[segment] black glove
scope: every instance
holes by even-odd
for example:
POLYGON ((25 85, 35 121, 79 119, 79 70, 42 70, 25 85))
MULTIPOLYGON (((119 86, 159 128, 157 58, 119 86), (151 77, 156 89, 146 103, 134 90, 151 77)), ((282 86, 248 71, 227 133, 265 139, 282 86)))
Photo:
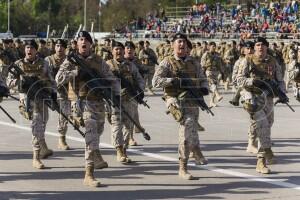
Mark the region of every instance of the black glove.
POLYGON ((253 82, 253 86, 260 88, 265 87, 266 86, 266 82, 262 81, 264 80, 254 79, 253 82))
POLYGON ((136 99, 139 101, 137 102, 141 102, 144 98, 144 91, 142 91, 138 93, 136 97, 136 99))
POLYGON ((7 97, 9 93, 9 90, 6 86, 0 85, 0 97, 7 97))
POLYGON ((181 83, 181 79, 176 77, 177 78, 173 78, 173 80, 171 82, 172 86, 176 87, 180 87, 181 83))
POLYGON ((209 90, 206 88, 200 88, 199 90, 203 97, 204 96, 209 94, 209 90))

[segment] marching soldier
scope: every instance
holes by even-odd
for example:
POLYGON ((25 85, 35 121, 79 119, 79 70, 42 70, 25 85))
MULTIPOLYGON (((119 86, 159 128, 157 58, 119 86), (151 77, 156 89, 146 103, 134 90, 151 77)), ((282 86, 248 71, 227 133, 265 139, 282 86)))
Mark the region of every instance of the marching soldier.
POLYGON ((10 39, 3 39, 2 41, 3 45, 3 49, 0 49, 0 69, 2 78, 6 83, 6 81, 8 74, 8 66, 12 63, 16 61, 16 60, 11 48, 9 47, 10 39))
POLYGON ((145 76, 145 81, 147 90, 153 95, 154 93, 152 89, 153 88, 152 84, 152 80, 155 70, 155 66, 157 63, 157 57, 154 51, 150 48, 150 44, 149 41, 146 41, 144 47, 145 48, 141 50, 139 54, 139 58, 146 67, 147 69, 147 73, 145 76))
POLYGON ((84 185, 95 187, 99 187, 101 183, 94 178, 94 169, 96 163, 102 161, 103 166, 107 167, 107 163, 103 161, 99 148, 99 142, 100 136, 103 132, 105 119, 104 106, 104 100, 100 98, 99 99, 97 94, 93 93, 93 90, 86 86, 86 82, 94 79, 93 77, 89 77, 82 67, 94 70, 101 75, 101 78, 106 78, 111 81, 112 87, 115 94, 119 94, 119 82, 116 80, 105 61, 98 56, 92 53, 91 46, 93 41, 89 33, 85 31, 80 31, 78 35, 77 42, 78 50, 76 54, 87 66, 79 66, 66 59, 60 68, 56 76, 56 81, 59 88, 68 83, 68 98, 71 102, 71 111, 72 119, 78 124, 85 127, 85 165, 86 169, 85 172, 84 185))
MULTIPOLYGON (((126 41, 125 44, 125 56, 124 54, 125 59, 126 59, 134 64, 138 69, 142 77, 143 77, 144 72, 145 70, 143 65, 140 60, 136 57, 135 56, 135 47, 134 43, 130 41, 126 41)), ((136 146, 137 144, 133 136, 133 132, 138 133, 146 131, 144 130, 146 129, 140 130, 135 126, 134 127, 134 131, 130 133, 129 140, 129 145, 132 146, 136 146)), ((137 123, 140 124, 138 109, 138 104, 137 102, 133 102, 134 104, 134 118, 137 123)), ((143 90, 144 90, 144 88, 140 88, 143 90)))
POLYGON ((201 65, 206 74, 209 83, 210 91, 212 92, 211 97, 210 106, 213 107, 217 106, 217 103, 221 101, 224 98, 219 94, 217 86, 218 82, 218 74, 223 72, 221 72, 221 70, 222 60, 220 56, 216 51, 216 46, 215 42, 210 42, 209 45, 209 50, 205 53, 203 55, 201 59, 201 65))
POLYGON ((39 169, 45 168, 43 164, 40 159, 45 158, 54 154, 52 150, 48 149, 47 145, 45 141, 45 130, 48 119, 48 108, 44 104, 43 100, 35 98, 28 103, 27 99, 27 95, 29 94, 32 84, 27 81, 29 76, 29 79, 36 78, 40 81, 47 87, 56 88, 55 82, 51 74, 49 66, 47 62, 43 59, 37 56, 37 50, 38 46, 34 40, 26 40, 25 43, 25 58, 19 60, 15 63, 25 74, 17 77, 10 73, 7 81, 9 87, 19 86, 18 87, 20 98, 20 103, 19 108, 20 112, 27 120, 31 120, 32 134, 33 156, 33 167, 39 169))
MULTIPOLYGON (((250 115, 251 127, 255 130, 253 130, 257 136, 258 144, 257 162, 256 171, 260 173, 267 174, 271 172, 267 165, 274 163, 274 155, 271 149, 272 144, 271 139, 271 128, 274 121, 273 100, 273 96, 262 93, 264 87, 268 88, 270 87, 266 81, 269 80, 277 82, 283 92, 285 88, 284 85, 282 70, 274 58, 267 54, 268 44, 267 39, 260 37, 258 37, 255 42, 254 50, 254 54, 247 57, 241 64, 237 78, 237 83, 239 87, 243 87, 242 95, 244 108, 250 115)), ((288 99, 283 99, 282 103, 288 102, 288 99)))
POLYGON ((38 55, 42 58, 46 58, 46 57, 51 55, 51 53, 50 49, 48 49, 46 45, 46 41, 42 39, 41 38, 39 45, 38 51, 38 55))
POLYGON ((112 59, 112 55, 111 50, 112 52, 111 43, 112 43, 110 39, 108 39, 108 38, 104 40, 104 45, 100 47, 99 54, 101 58, 105 61, 112 59))
MULTIPOLYGON (((130 135, 133 133, 133 124, 125 115, 121 115, 121 111, 117 109, 113 108, 112 111, 111 121, 112 127, 112 141, 113 145, 116 149, 117 153, 117 161, 124 163, 130 163, 131 159, 127 155, 126 150, 128 147, 130 135)), ((124 58, 124 45, 119 42, 114 42, 112 51, 113 59, 108 61, 107 62, 114 74, 118 77, 120 76, 125 78, 131 85, 138 85, 139 88, 143 89, 145 85, 144 80, 140 74, 136 66, 131 62, 130 62, 124 58)), ((137 106, 133 99, 127 91, 127 88, 121 82, 121 104, 129 115, 134 116, 136 113, 137 106)), ((144 95, 143 93, 138 95, 144 95)))
MULTIPOLYGON (((67 42, 62 39, 58 39, 55 44, 55 54, 52 55, 45 58, 45 59, 49 66, 53 77, 55 77, 60 67, 60 66, 64 61, 66 57, 65 52, 65 51, 67 47, 67 42)), ((67 143, 66 142, 66 134, 68 127, 68 123, 66 119, 60 114, 59 116, 58 125, 58 131, 60 135, 58 144, 58 148, 64 150, 68 150, 70 149, 67 143)), ((57 96, 61 110, 66 116, 70 116, 71 102, 68 100, 67 95, 67 85, 64 85, 59 88, 58 87, 57 96)))
POLYGON ((188 74, 191 78, 197 89, 204 95, 208 95, 208 83, 198 62, 187 54, 187 36, 181 33, 178 33, 173 36, 172 45, 174 49, 174 55, 167 57, 162 61, 157 69, 153 78, 153 83, 154 87, 162 87, 164 90, 164 98, 166 102, 166 107, 170 110, 174 108, 178 111, 183 118, 176 120, 180 122, 179 133, 179 177, 188 180, 193 179, 193 176, 186 170, 190 152, 194 153, 195 160, 196 164, 202 164, 203 156, 199 146, 199 138, 197 132, 197 126, 199 115, 199 110, 192 100, 181 97, 184 93, 185 89, 181 85, 181 81, 178 77, 178 73, 182 72, 188 74))

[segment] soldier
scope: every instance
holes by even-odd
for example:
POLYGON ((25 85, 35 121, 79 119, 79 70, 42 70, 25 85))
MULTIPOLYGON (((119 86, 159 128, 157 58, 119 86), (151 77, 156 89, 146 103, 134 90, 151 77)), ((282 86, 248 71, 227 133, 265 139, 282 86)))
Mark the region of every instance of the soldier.
MULTIPOLYGON (((271 149, 272 144, 271 139, 271 129, 274 120, 273 103, 273 96, 262 93, 262 88, 266 87, 270 87, 266 81, 269 80, 276 81, 282 90, 284 90, 284 83, 281 68, 278 64, 275 59, 267 54, 268 44, 267 39, 260 37, 258 37, 255 42, 254 50, 254 54, 247 57, 241 64, 237 78, 237 83, 239 87, 243 87, 242 95, 244 108, 250 115, 251 126, 253 127, 258 139, 258 147, 256 172, 265 174, 269 174, 271 170, 267 167, 267 163, 270 164, 274 163, 274 155, 271 149)), ((289 101, 286 98, 283 103, 289 101)))
MULTIPOLYGON (((125 44, 125 56, 124 54, 125 59, 126 59, 134 64, 138 69, 142 77, 143 77, 143 75, 145 70, 143 65, 139 59, 134 55, 135 53, 135 47, 134 43, 130 41, 126 41, 125 44)), ((133 115, 136 122, 142 127, 140 124, 138 109, 138 103, 134 102, 133 101, 134 105, 134 115, 133 115)), ((137 144, 133 136, 133 132, 131 132, 129 138, 129 145, 132 146, 136 146, 137 144)), ((145 130, 146 129, 140 130, 135 126, 134 127, 134 132, 137 133, 144 132, 145 130)), ((140 88, 143 90, 144 90, 144 88, 140 88)))
POLYGON ((145 79, 146 87, 148 91, 152 95, 154 95, 154 93, 152 89, 153 88, 152 84, 152 80, 155 70, 155 65, 158 64, 157 61, 157 57, 154 51, 150 48, 150 44, 149 41, 146 41, 144 47, 145 48, 141 50, 139 54, 139 58, 145 66, 147 69, 147 74, 145 75, 145 79))
POLYGON ((101 46, 99 52, 100 57, 105 61, 112 59, 112 55, 111 50, 112 52, 111 44, 112 44, 111 40, 107 38, 107 39, 104 40, 104 46, 101 46))
POLYGON ((38 51, 38 55, 42 58, 44 58, 51 55, 51 51, 46 47, 46 41, 42 39, 41 38, 39 45, 38 51))
POLYGON ((141 40, 141 42, 140 40, 137 44, 137 48, 135 49, 135 53, 137 57, 139 57, 140 51, 144 49, 144 43, 145 45, 144 41, 141 40))
POLYGON ((10 39, 3 39, 2 41, 3 45, 3 49, 1 50, 0 51, 0 67, 2 79, 6 82, 6 81, 8 74, 8 66, 14 62, 16 61, 16 59, 12 51, 12 50, 9 45, 10 41, 10 39))
POLYGON ((288 62, 286 66, 286 83, 285 81, 286 85, 286 90, 290 89, 289 88, 290 83, 292 83, 292 85, 294 85, 292 81, 294 81, 290 78, 292 77, 290 73, 293 73, 294 68, 295 70, 295 66, 297 63, 297 56, 296 51, 293 47, 293 49, 290 49, 288 53, 288 62))
POLYGON ((163 58, 168 57, 166 56, 171 56, 173 52, 173 50, 169 40, 166 40, 166 42, 164 48, 164 54, 163 58))
POLYGON ((163 60, 164 56, 164 45, 165 44, 161 43, 156 47, 156 53, 158 57, 158 62, 161 62, 163 60))
POLYGON ((7 95, 9 93, 9 89, 8 89, 6 84, 0 75, 0 104, 3 100, 3 96, 7 95))
MULTIPOLYGON (((50 68, 53 77, 55 77, 60 67, 60 66, 64 61, 66 57, 65 51, 67 47, 67 42, 62 39, 58 39, 55 44, 55 54, 52 55, 45 58, 45 60, 48 64, 50 68)), ((68 150, 70 149, 67 143, 66 142, 66 134, 68 127, 68 123, 66 119, 60 114, 59 116, 58 123, 58 131, 60 135, 58 144, 58 148, 64 150, 68 150)), ((63 85, 57 91, 58 95, 57 95, 59 103, 61 110, 66 116, 70 116, 71 102, 68 100, 67 95, 67 85, 63 85)))
POLYGON ((205 52, 201 59, 201 65, 208 79, 210 90, 212 92, 211 97, 210 106, 213 107, 217 106, 217 103, 221 101, 224 98, 219 94, 217 86, 218 82, 218 74, 221 73, 221 69, 222 61, 220 55, 215 51, 216 49, 216 43, 214 42, 210 42, 209 45, 209 51, 205 52))
MULTIPOLYGON (((45 158, 52 155, 53 151, 48 148, 45 139, 45 130, 48 119, 48 108, 44 104, 43 100, 39 99, 34 99, 27 105, 27 92, 30 92, 30 88, 32 84, 25 80, 26 77, 37 77, 45 86, 56 89, 55 81, 51 75, 50 69, 47 62, 43 59, 37 56, 37 50, 38 46, 34 40, 26 40, 25 43, 25 58, 18 60, 15 64, 26 74, 16 77, 10 73, 7 82, 9 87, 19 86, 18 87, 20 98, 20 103, 19 108, 20 112, 27 120, 31 120, 32 134, 33 156, 33 167, 39 169, 45 168, 43 164, 40 159, 45 158)), ((54 91, 52 93, 54 96, 54 91)))
POLYGON ((205 76, 198 62, 187 54, 187 36, 181 33, 178 33, 173 36, 172 44, 174 51, 174 55, 167 57, 162 61, 157 69, 153 78, 153 85, 156 87, 162 87, 164 90, 164 96, 167 108, 175 107, 179 110, 181 110, 182 120, 180 120, 179 135, 179 177, 185 179, 190 180, 194 178, 187 170, 187 164, 191 150, 194 154, 196 164, 202 164, 202 160, 203 156, 200 150, 199 143, 199 138, 197 132, 197 124, 199 116, 199 110, 190 99, 185 99, 179 102, 179 95, 186 90, 181 85, 177 73, 182 72, 187 73, 192 79, 195 85, 203 95, 208 95, 208 84, 205 76))
POLYGON ((49 41, 48 39, 47 46, 48 50, 49 48, 50 54, 50 55, 55 54, 55 47, 56 43, 55 43, 54 39, 50 39, 49 41))
POLYGON ((233 83, 233 87, 236 87, 237 90, 233 98, 229 103, 235 106, 239 106, 240 93, 242 89, 243 88, 239 88, 236 81, 236 77, 238 73, 240 66, 242 62, 248 55, 253 54, 254 47, 254 43, 251 41, 247 41, 249 42, 244 43, 240 50, 241 50, 240 56, 238 60, 235 63, 233 68, 232 79, 233 83))
MULTIPOLYGON (((117 153, 117 161, 124 163, 130 163, 131 159, 127 155, 126 150, 128 147, 130 135, 133 133, 133 123, 125 115, 121 115, 121 111, 113 108, 112 111, 111 121, 112 127, 111 126, 112 137, 112 141, 113 145, 116 149, 117 153)), ((139 88, 143 89, 145 85, 144 80, 140 74, 136 66, 131 62, 130 62, 124 58, 124 45, 119 42, 114 42, 112 52, 114 58, 106 62, 110 67, 114 74, 118 74, 117 77, 120 76, 124 77, 131 85, 138 85, 139 88)), ((126 87, 121 83, 121 103, 126 111, 130 115, 134 117, 137 106, 133 99, 128 93, 126 87)), ((143 93, 138 95, 144 95, 143 93)))
POLYGON ((224 75, 223 79, 224 83, 224 87, 225 91, 227 91, 230 83, 231 82, 232 72, 233 66, 236 60, 235 59, 235 52, 231 44, 227 44, 224 55, 223 59, 225 64, 224 71, 224 75))
POLYGON ((24 49, 24 45, 23 45, 21 40, 20 39, 16 39, 15 42, 16 54, 16 58, 17 60, 22 59, 25 55, 24 49))
POLYGON ((300 102, 300 49, 298 45, 297 52, 297 58, 296 62, 291 63, 290 67, 289 65, 288 67, 289 75, 289 79, 293 81, 293 89, 295 98, 300 102))
MULTIPOLYGON (((100 187, 100 182, 94 178, 94 170, 95 164, 99 159, 103 160, 100 153, 99 146, 99 142, 100 136, 103 132, 105 119, 104 108, 104 100, 97 97, 93 91, 88 88, 85 81, 90 78, 80 67, 74 64, 67 59, 66 59, 60 68, 56 76, 56 81, 59 88, 68 83, 68 98, 71 102, 71 111, 72 119, 79 124, 84 125, 85 129, 85 166, 86 168, 85 172, 84 185, 95 187, 100 187)), ((120 85, 113 75, 105 61, 98 56, 92 53, 91 48, 93 41, 89 33, 85 31, 79 31, 77 40, 78 50, 75 54, 86 63, 88 64, 84 67, 92 69, 101 74, 101 78, 106 78, 111 81, 112 87, 115 94, 111 95, 119 94, 119 89, 120 85)))

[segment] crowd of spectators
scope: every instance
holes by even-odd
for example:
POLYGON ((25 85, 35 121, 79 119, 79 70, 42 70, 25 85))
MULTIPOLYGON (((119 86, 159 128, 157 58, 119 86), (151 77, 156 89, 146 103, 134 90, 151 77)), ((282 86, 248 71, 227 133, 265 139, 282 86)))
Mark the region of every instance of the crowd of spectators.
POLYGON ((184 15, 180 11, 181 17, 178 18, 177 13, 173 12, 173 17, 167 18, 168 16, 164 8, 157 12, 151 12, 147 14, 145 18, 139 18, 128 25, 124 32, 125 36, 136 37, 137 33, 136 30, 144 30, 144 36, 147 37, 159 38, 168 36, 168 34, 181 31, 186 33, 193 37, 218 37, 225 38, 232 37, 251 38, 257 35, 271 35, 277 38, 300 38, 300 19, 299 10, 300 4, 298 0, 281 2, 277 0, 265 1, 258 1, 244 5, 237 4, 233 5, 226 5, 219 2, 209 5, 204 3, 200 3, 193 5, 185 10, 184 15))

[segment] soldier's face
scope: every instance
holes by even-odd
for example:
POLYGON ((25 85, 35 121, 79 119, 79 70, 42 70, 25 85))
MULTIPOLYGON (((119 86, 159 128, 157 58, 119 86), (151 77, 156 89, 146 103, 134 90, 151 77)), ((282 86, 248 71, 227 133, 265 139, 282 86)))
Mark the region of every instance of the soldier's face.
POLYGON ((55 51, 57 55, 63 55, 65 51, 65 48, 60 44, 56 44, 55 47, 55 51))
POLYGON ((77 43, 78 51, 80 54, 87 55, 90 53, 91 43, 84 37, 79 37, 77 43))
POLYGON ((123 58, 124 56, 124 49, 121 47, 114 47, 112 52, 114 59, 118 60, 123 58))
POLYGON ((37 51, 34 47, 30 45, 26 45, 25 48, 25 55, 26 59, 31 60, 33 60, 35 58, 37 51))
POLYGON ((259 42, 255 44, 254 49, 256 55, 260 57, 263 57, 267 55, 267 46, 263 45, 262 42, 259 42))
POLYGON ((174 54, 180 57, 188 55, 187 54, 187 43, 185 39, 176 39, 173 43, 174 54))
POLYGON ((244 50, 244 54, 247 55, 252 54, 253 53, 251 48, 249 47, 245 47, 244 50))
POLYGON ((128 58, 133 58, 134 56, 135 50, 133 48, 129 47, 126 46, 125 49, 125 57, 128 58))
POLYGON ((213 52, 211 53, 215 52, 216 48, 216 46, 214 45, 210 45, 209 48, 210 52, 213 52))

